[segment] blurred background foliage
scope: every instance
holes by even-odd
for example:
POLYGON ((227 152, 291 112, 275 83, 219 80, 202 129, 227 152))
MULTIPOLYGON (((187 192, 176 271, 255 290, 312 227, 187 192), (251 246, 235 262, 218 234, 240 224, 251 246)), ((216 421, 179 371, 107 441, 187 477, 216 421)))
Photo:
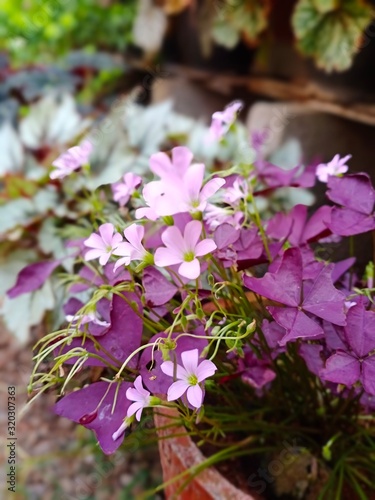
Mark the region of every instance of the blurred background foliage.
POLYGON ((19 65, 39 62, 43 63, 54 62, 57 57, 65 55, 71 50, 84 49, 88 52, 94 52, 100 50, 124 52, 132 37, 132 27, 136 14, 136 0, 116 1, 80 0, 2 0, 0 11, 0 48, 9 51, 13 64, 19 65))

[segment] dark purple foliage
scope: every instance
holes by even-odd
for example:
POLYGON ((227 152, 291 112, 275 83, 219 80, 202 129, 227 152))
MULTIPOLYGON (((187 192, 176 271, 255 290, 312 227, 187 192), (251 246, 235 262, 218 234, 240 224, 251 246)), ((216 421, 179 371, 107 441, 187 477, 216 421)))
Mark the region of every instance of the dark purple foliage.
POLYGON ((54 412, 58 415, 69 419, 86 427, 94 432, 97 438, 102 451, 106 454, 113 454, 122 443, 124 434, 114 441, 112 436, 118 429, 126 416, 129 407, 131 403, 126 397, 126 390, 133 384, 126 382, 109 384, 108 382, 101 381, 92 384, 77 391, 75 391, 64 397, 54 405, 54 412))
POLYGON ((375 191, 368 175, 363 173, 348 175, 344 177, 329 176, 327 197, 334 202, 342 207, 333 207, 329 226, 332 232, 338 235, 347 236, 358 234, 370 231, 375 229, 375 215, 374 211, 375 197, 375 191))
POLYGON ((61 261, 57 260, 55 261, 47 261, 32 263, 21 270, 18 274, 16 284, 12 288, 7 291, 7 295, 11 298, 15 298, 23 294, 31 292, 36 290, 43 286, 43 285, 47 280, 56 268, 60 265, 61 261))
POLYGON ((271 306, 267 308, 277 323, 288 332, 279 344, 284 346, 286 342, 300 338, 310 339, 323 336, 323 329, 313 316, 323 319, 339 325, 345 325, 344 302, 345 296, 333 286, 330 268, 323 268, 313 280, 303 280, 302 254, 298 248, 292 248, 285 251, 282 261, 276 272, 272 273, 266 273, 263 278, 244 277, 244 283, 246 287, 258 294, 287 306, 283 308, 271 306))
POLYGON ((147 303, 150 307, 163 305, 170 301, 174 296, 178 290, 178 288, 164 277, 162 273, 153 267, 149 266, 144 270, 143 277, 143 286, 145 290, 145 296, 147 303))
POLYGON ((358 381, 361 381, 366 392, 375 396, 375 311, 371 310, 366 310, 364 301, 361 297, 357 304, 351 307, 347 314, 347 323, 343 330, 344 344, 332 355, 327 360, 325 368, 321 370, 320 375, 325 380, 345 385, 350 387, 358 381))

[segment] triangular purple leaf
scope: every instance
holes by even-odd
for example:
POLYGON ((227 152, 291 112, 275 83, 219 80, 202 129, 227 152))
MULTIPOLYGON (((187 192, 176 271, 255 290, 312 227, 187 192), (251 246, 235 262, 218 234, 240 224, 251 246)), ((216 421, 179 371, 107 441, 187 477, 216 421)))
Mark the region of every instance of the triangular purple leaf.
POLYGON ((46 261, 33 263, 23 268, 18 274, 16 284, 10 289, 7 292, 8 297, 15 298, 23 294, 32 292, 42 287, 53 272, 60 264, 62 260, 58 260, 54 261, 46 261))

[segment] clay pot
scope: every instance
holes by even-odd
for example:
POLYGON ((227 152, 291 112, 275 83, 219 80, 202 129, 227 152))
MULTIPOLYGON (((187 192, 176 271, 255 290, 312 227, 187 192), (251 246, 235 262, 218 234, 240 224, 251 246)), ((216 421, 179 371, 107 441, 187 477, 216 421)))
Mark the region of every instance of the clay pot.
MULTIPOLYGON (((166 500, 260 500, 255 497, 245 493, 234 486, 214 468, 211 467, 206 469, 192 479, 182 492, 178 492, 179 487, 186 481, 187 477, 176 481, 165 488, 166 500)), ((186 433, 184 427, 177 425, 176 426, 157 430, 159 438, 159 449, 164 481, 167 481, 193 466, 199 465, 205 458, 199 449, 192 440, 186 433)), ((156 428, 170 426, 174 419, 178 419, 178 412, 173 409, 164 409, 155 411, 154 416, 154 420, 156 428)))

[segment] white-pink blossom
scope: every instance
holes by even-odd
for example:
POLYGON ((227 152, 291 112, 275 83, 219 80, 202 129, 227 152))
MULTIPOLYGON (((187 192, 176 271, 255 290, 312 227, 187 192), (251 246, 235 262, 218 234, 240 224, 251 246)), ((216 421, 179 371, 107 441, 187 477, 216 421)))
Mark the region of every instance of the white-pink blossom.
POLYGON ((212 120, 210 128, 210 137, 217 140, 221 139, 225 135, 236 118, 238 113, 242 107, 243 103, 239 101, 234 101, 227 106, 223 111, 215 112, 212 116, 212 120))
POLYGON ((144 389, 142 382, 142 377, 138 376, 134 382, 134 388, 128 388, 126 392, 126 396, 129 401, 135 401, 129 407, 127 413, 127 417, 132 417, 135 413, 137 421, 140 421, 141 415, 144 408, 150 406, 151 400, 151 396, 150 392, 144 389))
POLYGON ((122 240, 123 239, 120 233, 116 232, 112 223, 105 223, 99 227, 99 234, 95 233, 91 234, 89 238, 84 241, 84 245, 91 249, 86 252, 84 257, 86 261, 92 260, 98 258, 101 265, 105 265, 114 251, 122 240))
POLYGON ((69 149, 55 160, 52 165, 56 167, 50 174, 50 179, 61 179, 72 173, 72 172, 88 162, 90 154, 91 154, 93 147, 92 143, 88 140, 84 140, 82 143, 69 149))
POLYGON ((125 206, 128 202, 131 196, 135 191, 137 187, 141 184, 142 180, 141 177, 130 172, 127 172, 123 177, 122 182, 118 182, 111 185, 113 196, 114 201, 118 202, 120 206, 125 206))
POLYGON ((166 361, 161 365, 161 369, 167 376, 176 377, 176 381, 169 387, 167 394, 168 401, 173 401, 179 398, 186 392, 188 402, 195 408, 198 409, 202 406, 204 394, 201 385, 204 380, 213 375, 217 369, 214 363, 208 360, 203 360, 200 364, 198 349, 186 351, 181 354, 182 365, 178 364, 175 365, 172 361, 166 361))
POLYGON ((131 261, 137 260, 141 261, 145 258, 148 253, 144 247, 142 243, 144 235, 144 227, 138 224, 133 224, 124 229, 124 235, 127 241, 120 243, 113 252, 114 256, 119 256, 121 257, 116 263, 114 267, 114 272, 120 265, 129 265, 131 261))
POLYGON ((323 163, 318 165, 316 171, 316 175, 321 182, 327 183, 329 175, 330 176, 342 174, 347 172, 349 168, 346 164, 348 160, 352 157, 352 155, 348 155, 342 158, 337 154, 336 154, 332 160, 327 163, 323 163))
POLYGON ((180 264, 178 271, 180 275, 189 279, 195 279, 199 277, 200 273, 200 263, 198 258, 214 251, 217 247, 215 243, 212 239, 206 239, 199 241, 202 230, 202 225, 200 221, 193 220, 186 224, 183 236, 178 227, 174 226, 168 227, 163 233, 161 238, 165 246, 157 249, 154 256, 155 264, 160 267, 165 267, 180 264))

